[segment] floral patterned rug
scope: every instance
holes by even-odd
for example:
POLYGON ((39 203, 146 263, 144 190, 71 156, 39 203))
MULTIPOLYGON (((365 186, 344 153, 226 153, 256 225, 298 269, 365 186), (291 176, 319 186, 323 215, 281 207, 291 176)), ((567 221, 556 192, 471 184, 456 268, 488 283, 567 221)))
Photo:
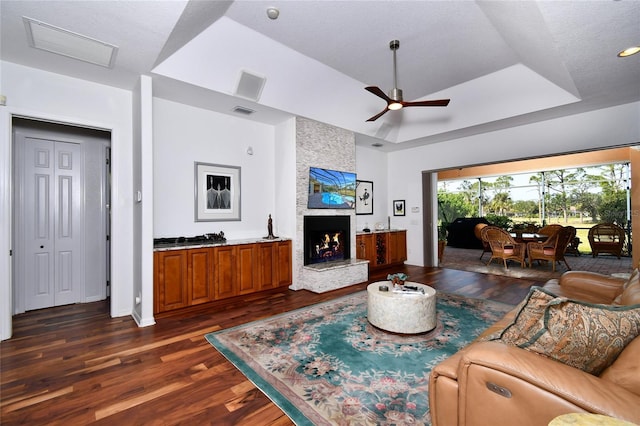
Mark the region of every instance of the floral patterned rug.
POLYGON ((345 297, 206 335, 206 339, 228 359, 298 425, 431 425, 428 401, 428 381, 431 368, 466 345, 491 324, 503 316, 512 306, 492 301, 466 298, 457 295, 437 293, 437 327, 432 331, 417 335, 401 335, 385 332, 370 325, 366 317, 367 293, 363 291, 345 297))

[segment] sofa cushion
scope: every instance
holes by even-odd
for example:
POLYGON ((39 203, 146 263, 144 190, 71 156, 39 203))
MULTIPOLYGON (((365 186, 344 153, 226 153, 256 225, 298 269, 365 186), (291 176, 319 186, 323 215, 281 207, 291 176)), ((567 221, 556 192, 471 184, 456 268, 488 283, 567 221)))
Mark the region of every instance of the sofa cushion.
POLYGON ((504 343, 517 346, 530 351, 538 353, 595 375, 599 375, 605 368, 612 364, 628 343, 640 334, 640 305, 622 306, 591 304, 556 296, 538 287, 533 286, 513 324, 504 329, 499 338, 504 343))
POLYGON ((624 284, 622 293, 614 299, 613 304, 618 305, 625 305, 640 304, 640 273, 637 268, 632 272, 632 273, 628 281, 624 284))

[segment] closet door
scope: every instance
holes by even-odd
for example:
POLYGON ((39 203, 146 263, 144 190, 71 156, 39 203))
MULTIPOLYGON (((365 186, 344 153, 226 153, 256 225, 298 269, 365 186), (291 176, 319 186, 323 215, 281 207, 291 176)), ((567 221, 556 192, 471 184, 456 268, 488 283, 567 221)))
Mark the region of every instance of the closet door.
POLYGON ((23 243, 24 254, 22 261, 25 295, 25 309, 30 310, 80 302, 83 295, 83 285, 80 281, 82 274, 82 223, 81 176, 82 150, 79 144, 42 139, 25 136, 22 140, 21 146, 24 150, 22 168, 19 172, 23 183, 22 199, 18 202, 20 218, 23 222, 23 243))

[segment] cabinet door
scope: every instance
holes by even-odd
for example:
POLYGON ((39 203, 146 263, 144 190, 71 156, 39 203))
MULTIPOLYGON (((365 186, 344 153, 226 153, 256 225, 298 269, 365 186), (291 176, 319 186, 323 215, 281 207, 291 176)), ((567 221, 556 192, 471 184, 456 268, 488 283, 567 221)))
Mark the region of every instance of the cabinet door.
POLYGON ((215 267, 213 275, 214 277, 214 291, 216 300, 227 298, 237 295, 236 284, 236 274, 235 261, 237 246, 224 246, 214 248, 214 259, 215 267))
POLYGON ((278 286, 287 286, 292 284, 292 249, 291 240, 277 242, 277 252, 276 265, 277 277, 276 281, 278 286))
POLYGON ((406 231, 399 231, 395 232, 389 232, 388 251, 389 255, 388 257, 389 263, 403 263, 406 259, 406 231))
POLYGON ((278 255, 277 243, 262 243, 257 245, 259 254, 256 269, 258 275, 258 279, 260 287, 260 290, 266 290, 278 287, 277 261, 278 255))
POLYGON ((237 294, 245 294, 252 293, 258 290, 258 283, 256 278, 258 275, 256 266, 258 255, 256 244, 248 244, 246 245, 241 245, 237 247, 236 263, 237 279, 237 294))
POLYGON ((189 305, 192 305, 209 302, 214 300, 214 288, 213 284, 214 280, 211 272, 214 268, 213 263, 213 249, 209 248, 195 249, 187 250, 188 256, 188 277, 187 284, 189 305))
POLYGON ((154 254, 155 262, 155 270, 154 285, 156 293, 155 302, 155 313, 163 312, 188 306, 188 298, 186 282, 188 273, 187 268, 187 250, 171 250, 169 251, 157 252, 154 254))
POLYGON ((356 254, 357 259, 368 260, 370 267, 374 267, 376 260, 376 249, 375 234, 361 234, 356 236, 356 254))

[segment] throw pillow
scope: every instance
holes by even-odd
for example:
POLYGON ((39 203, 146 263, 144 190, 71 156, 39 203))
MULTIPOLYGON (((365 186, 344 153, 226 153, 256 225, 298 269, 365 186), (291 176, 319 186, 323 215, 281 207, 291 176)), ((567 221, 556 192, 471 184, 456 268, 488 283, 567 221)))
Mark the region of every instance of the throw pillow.
POLYGON ((538 287, 533 287, 514 322, 503 331, 499 338, 502 342, 544 355, 558 361, 596 375, 612 364, 628 343, 640 334, 640 305, 620 306, 590 304, 555 296, 538 287))
POLYGON ((613 363, 629 342, 640 334, 640 305, 625 306, 597 305, 574 301, 563 298, 557 298, 548 303, 543 317, 544 327, 532 340, 530 344, 526 344, 525 349, 545 355, 559 361, 598 376, 603 370, 613 363))
POLYGON ((556 296, 544 291, 539 287, 534 286, 530 290, 528 295, 519 306, 516 314, 512 323, 503 329, 498 335, 493 337, 511 345, 518 346, 529 342, 533 336, 539 332, 542 327, 541 319, 549 302, 556 296))

